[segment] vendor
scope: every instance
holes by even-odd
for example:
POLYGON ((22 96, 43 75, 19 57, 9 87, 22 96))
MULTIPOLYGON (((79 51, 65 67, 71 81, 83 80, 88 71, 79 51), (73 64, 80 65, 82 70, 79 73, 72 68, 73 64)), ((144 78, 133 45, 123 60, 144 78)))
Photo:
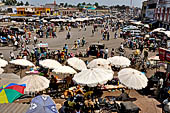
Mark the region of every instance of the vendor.
POLYGON ((166 113, 170 113, 170 94, 169 97, 163 101, 163 111, 166 113))

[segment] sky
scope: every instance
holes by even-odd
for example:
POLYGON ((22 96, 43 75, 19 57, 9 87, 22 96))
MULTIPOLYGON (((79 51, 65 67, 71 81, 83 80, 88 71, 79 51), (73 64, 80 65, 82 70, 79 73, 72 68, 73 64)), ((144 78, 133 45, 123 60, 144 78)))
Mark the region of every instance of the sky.
MULTIPOLYGON (((76 5, 79 3, 85 2, 88 3, 93 3, 98 2, 100 6, 101 5, 105 5, 109 6, 114 5, 130 5, 130 1, 132 0, 56 0, 56 2, 57 4, 62 3, 66 3, 76 5)), ((55 0, 19 0, 17 1, 21 1, 25 2, 27 1, 31 4, 36 5, 44 5, 46 3, 53 3, 54 1, 55 0)), ((143 0, 133 0, 133 6, 138 7, 142 7, 142 1, 145 1, 143 0)))

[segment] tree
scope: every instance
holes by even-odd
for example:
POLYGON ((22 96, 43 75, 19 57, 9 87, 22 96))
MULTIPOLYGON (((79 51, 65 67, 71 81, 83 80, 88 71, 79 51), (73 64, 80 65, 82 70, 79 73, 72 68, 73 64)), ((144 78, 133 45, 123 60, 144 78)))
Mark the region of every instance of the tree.
POLYGON ((25 6, 29 6, 28 0, 27 2, 26 0, 25 6))
POLYGON ((96 1, 94 5, 97 7, 99 7, 98 1, 97 3, 96 1))
POLYGON ((78 2, 77 7, 80 7, 81 5, 81 3, 79 3, 78 2))
POLYGON ((20 2, 20 6, 23 6, 24 4, 21 0, 20 2))
POLYGON ((87 5, 91 6, 93 4, 89 3, 87 5))
POLYGON ((2 0, 2 3, 5 3, 5 0, 2 0))
POLYGON ((69 4, 65 3, 64 7, 67 7, 68 5, 69 4))
POLYGON ((67 6, 72 8, 73 6, 74 5, 70 4, 67 6))
POLYGON ((82 5, 86 5, 85 1, 84 3, 83 1, 82 5))
POLYGON ((17 0, 12 0, 12 5, 16 5, 17 4, 17 0))

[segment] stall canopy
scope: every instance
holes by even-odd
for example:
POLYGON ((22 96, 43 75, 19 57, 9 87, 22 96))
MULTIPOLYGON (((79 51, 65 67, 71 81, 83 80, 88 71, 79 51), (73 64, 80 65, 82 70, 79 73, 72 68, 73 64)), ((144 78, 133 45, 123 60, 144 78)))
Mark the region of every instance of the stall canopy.
POLYGON ((159 31, 161 32, 168 36, 169 38, 170 36, 170 31, 159 31))

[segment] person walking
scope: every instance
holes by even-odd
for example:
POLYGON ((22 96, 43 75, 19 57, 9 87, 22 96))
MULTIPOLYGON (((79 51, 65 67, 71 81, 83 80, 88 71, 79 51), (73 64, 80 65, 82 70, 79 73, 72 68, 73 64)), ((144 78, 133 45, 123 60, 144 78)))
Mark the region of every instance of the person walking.
POLYGON ((109 50, 108 49, 107 47, 105 50, 104 57, 104 59, 107 59, 109 50))
POLYGON ((37 38, 35 34, 34 39, 34 44, 38 43, 37 42, 37 38))
POLYGON ((111 39, 110 38, 110 34, 111 33, 107 32, 107 40, 111 39))

